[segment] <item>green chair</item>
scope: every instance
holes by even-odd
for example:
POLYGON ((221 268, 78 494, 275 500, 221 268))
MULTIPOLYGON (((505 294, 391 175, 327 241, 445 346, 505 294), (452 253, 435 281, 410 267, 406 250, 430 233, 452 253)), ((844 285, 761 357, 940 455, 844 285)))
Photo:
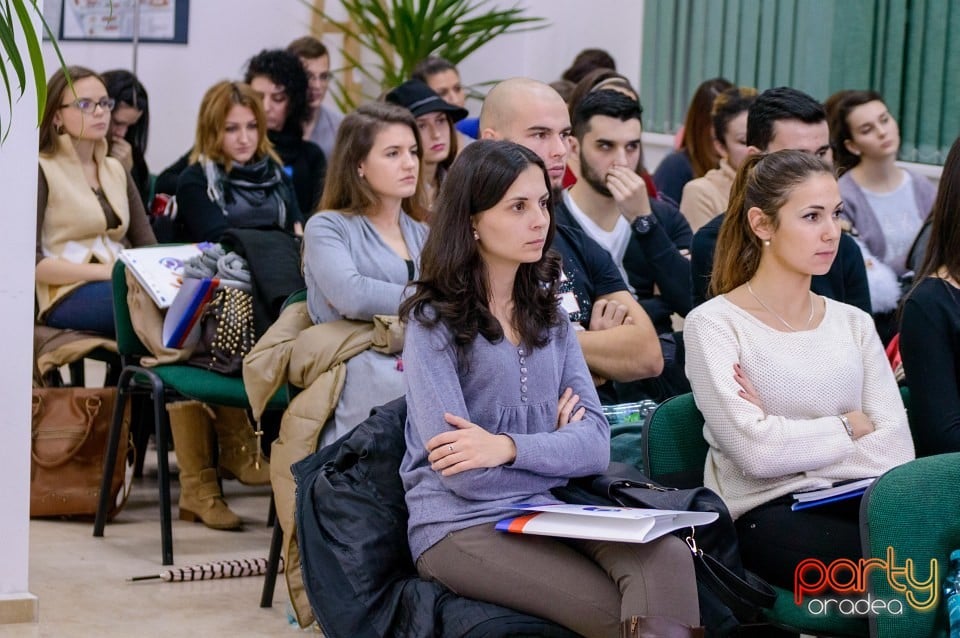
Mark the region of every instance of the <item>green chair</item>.
MULTIPOLYGON (((702 486, 705 461, 709 447, 703 436, 704 418, 697 408, 691 392, 668 399, 661 404, 646 418, 642 436, 644 466, 651 479, 666 486, 681 488, 702 486)), ((778 595, 774 607, 765 611, 765 619, 770 624, 789 631, 820 636, 853 637, 866 636, 867 625, 859 618, 847 618, 835 613, 825 616, 814 615, 794 603, 792 592, 776 587, 778 595)))
MULTIPOLYGON (((94 524, 94 537, 102 537, 109 508, 109 490, 106 482, 113 473, 113 466, 118 448, 124 405, 133 393, 147 393, 152 400, 157 452, 162 554, 162 565, 173 564, 173 552, 168 453, 169 422, 165 406, 168 401, 191 399, 222 406, 249 408, 249 402, 241 377, 231 377, 185 364, 174 364, 143 367, 139 359, 150 354, 134 331, 127 302, 126 266, 119 259, 112 270, 113 296, 117 343, 122 365, 118 383, 118 394, 108 444, 108 457, 105 461, 103 485, 100 492, 100 500, 94 524)), ((273 409, 283 409, 287 403, 286 391, 282 389, 271 400, 269 407, 273 409)))
MULTIPOLYGON (((874 638, 948 638, 945 603, 942 599, 942 585, 949 563, 949 554, 960 546, 960 452, 920 458, 890 470, 877 479, 866 492, 861 503, 860 522, 865 555, 887 560, 889 548, 893 548, 896 565, 902 568, 907 558, 912 561, 914 574, 920 581, 929 579, 931 560, 937 560, 937 577, 933 586, 939 600, 928 609, 917 610, 905 600, 904 593, 897 592, 890 583, 885 570, 873 569, 868 577, 868 591, 874 600, 900 600, 903 614, 883 613, 870 616, 870 635, 874 638)), ((916 603, 922 607, 930 593, 918 593, 916 603)))

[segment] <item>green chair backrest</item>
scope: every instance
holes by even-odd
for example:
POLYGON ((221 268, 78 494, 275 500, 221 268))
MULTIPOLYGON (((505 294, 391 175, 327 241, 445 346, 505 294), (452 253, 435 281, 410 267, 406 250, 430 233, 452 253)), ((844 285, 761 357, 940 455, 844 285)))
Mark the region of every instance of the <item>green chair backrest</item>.
MULTIPOLYGON (((865 556, 887 560, 889 548, 893 548, 896 566, 902 568, 908 559, 912 561, 913 575, 922 581, 930 578, 930 559, 937 560, 937 578, 934 585, 938 598, 935 606, 925 611, 916 610, 888 581, 886 569, 872 569, 868 582, 869 592, 874 599, 889 601, 896 599, 902 602, 903 614, 882 613, 870 616, 871 636, 875 638, 947 638, 947 620, 942 593, 942 584, 948 568, 950 552, 960 548, 960 452, 917 459, 890 470, 878 478, 863 497, 860 513, 861 532, 865 556)), ((917 603, 928 601, 929 594, 917 592, 917 603)))
POLYGON ((150 354, 137 335, 133 328, 131 317, 127 300, 128 288, 126 280, 126 265, 118 258, 112 269, 112 282, 113 304, 118 352, 123 357, 133 357, 137 358, 150 354))
POLYGON ((644 466, 651 479, 664 485, 682 488, 702 486, 705 461, 709 447, 703 436, 704 418, 697 408, 691 392, 665 400, 647 417, 642 434, 642 443, 644 466))

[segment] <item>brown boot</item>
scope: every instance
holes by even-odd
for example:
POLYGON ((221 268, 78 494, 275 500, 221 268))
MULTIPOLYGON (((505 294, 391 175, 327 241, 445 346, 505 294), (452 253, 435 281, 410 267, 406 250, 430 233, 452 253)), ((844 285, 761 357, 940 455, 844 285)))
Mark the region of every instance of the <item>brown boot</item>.
POLYGON ((171 430, 175 443, 175 451, 180 472, 179 516, 182 520, 193 521, 201 520, 208 527, 220 530, 234 530, 243 527, 240 518, 227 507, 217 480, 217 472, 213 464, 215 438, 208 407, 198 401, 183 401, 167 405, 171 430))
POLYGON ((635 616, 621 623, 621 638, 702 638, 706 635, 703 627, 690 627, 670 618, 661 616, 651 617, 635 616))
POLYGON ((219 468, 221 476, 228 479, 235 478, 245 485, 265 485, 270 483, 269 462, 262 456, 259 441, 247 416, 246 411, 240 408, 217 406, 215 409, 216 417, 213 422, 219 441, 220 450, 219 459, 219 468))

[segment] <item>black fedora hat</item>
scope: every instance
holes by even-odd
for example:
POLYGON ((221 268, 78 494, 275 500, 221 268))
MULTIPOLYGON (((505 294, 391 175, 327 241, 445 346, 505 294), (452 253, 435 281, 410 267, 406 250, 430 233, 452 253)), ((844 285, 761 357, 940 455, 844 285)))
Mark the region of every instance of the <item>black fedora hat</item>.
POLYGON ((408 80, 386 94, 385 101, 407 108, 416 117, 430 113, 439 112, 445 112, 453 122, 457 122, 467 117, 468 111, 458 106, 447 103, 425 83, 419 80, 408 80))

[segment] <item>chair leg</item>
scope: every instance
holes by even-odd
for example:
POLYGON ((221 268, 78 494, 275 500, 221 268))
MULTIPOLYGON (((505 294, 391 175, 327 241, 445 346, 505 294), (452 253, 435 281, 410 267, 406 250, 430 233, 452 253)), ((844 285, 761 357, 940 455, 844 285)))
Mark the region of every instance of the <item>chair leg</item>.
MULTIPOLYGON (((267 566, 261 595, 260 608, 270 608, 272 605, 278 572, 282 546, 283 534, 279 521, 275 521, 272 534, 267 566)), ((271 510, 274 506, 273 499, 271 495, 271 510)))
POLYGON ((74 387, 85 387, 85 375, 84 368, 85 360, 82 358, 72 362, 68 365, 70 372, 70 385, 74 387))
POLYGON ((116 459, 120 441, 124 411, 128 390, 127 386, 133 375, 133 371, 124 370, 120 377, 117 396, 109 434, 107 452, 105 457, 97 510, 95 518, 93 535, 98 538, 103 536, 107 516, 110 506, 111 479, 115 469, 116 459))
POLYGON ((165 396, 162 381, 156 377, 151 377, 152 388, 157 455, 161 526, 162 556, 162 565, 172 565, 174 561, 173 556, 172 524, 168 451, 169 447, 167 436, 169 430, 168 419, 165 407, 165 396))

